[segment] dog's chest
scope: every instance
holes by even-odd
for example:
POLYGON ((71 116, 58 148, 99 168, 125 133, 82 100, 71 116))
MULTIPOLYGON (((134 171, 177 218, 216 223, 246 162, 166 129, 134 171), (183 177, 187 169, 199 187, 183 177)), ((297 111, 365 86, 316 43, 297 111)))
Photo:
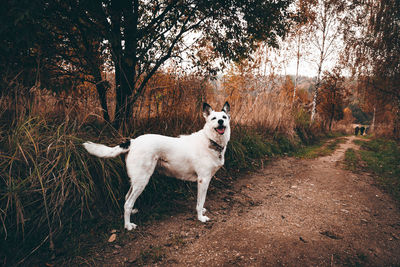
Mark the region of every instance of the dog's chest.
MULTIPOLYGON (((222 160, 223 155, 224 151, 224 147, 220 145, 216 142, 210 139, 209 141, 210 141, 208 148, 212 150, 210 151, 217 156, 219 160, 222 160)), ((223 164, 222 162, 221 167, 223 164)))

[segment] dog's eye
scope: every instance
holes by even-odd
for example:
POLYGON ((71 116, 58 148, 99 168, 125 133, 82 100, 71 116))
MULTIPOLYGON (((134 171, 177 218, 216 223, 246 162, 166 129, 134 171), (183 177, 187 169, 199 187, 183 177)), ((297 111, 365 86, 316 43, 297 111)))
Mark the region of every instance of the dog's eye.
POLYGON ((227 118, 224 114, 223 119, 227 119, 227 118))
POLYGON ((217 118, 215 117, 214 117, 210 120, 215 120, 217 118))

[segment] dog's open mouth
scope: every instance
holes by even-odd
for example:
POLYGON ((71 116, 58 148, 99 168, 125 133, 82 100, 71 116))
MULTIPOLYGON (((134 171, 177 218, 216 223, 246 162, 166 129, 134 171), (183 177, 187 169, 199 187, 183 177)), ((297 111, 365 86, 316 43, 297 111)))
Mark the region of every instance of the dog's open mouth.
POLYGON ((221 125, 216 128, 215 129, 220 135, 224 134, 225 130, 226 127, 221 125))

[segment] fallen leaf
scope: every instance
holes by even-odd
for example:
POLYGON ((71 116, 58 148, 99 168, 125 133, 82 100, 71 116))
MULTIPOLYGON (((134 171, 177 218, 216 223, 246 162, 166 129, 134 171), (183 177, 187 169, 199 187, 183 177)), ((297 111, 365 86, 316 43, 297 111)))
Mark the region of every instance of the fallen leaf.
POLYGON ((110 237, 109 236, 108 242, 111 243, 115 241, 117 236, 114 232, 110 237))

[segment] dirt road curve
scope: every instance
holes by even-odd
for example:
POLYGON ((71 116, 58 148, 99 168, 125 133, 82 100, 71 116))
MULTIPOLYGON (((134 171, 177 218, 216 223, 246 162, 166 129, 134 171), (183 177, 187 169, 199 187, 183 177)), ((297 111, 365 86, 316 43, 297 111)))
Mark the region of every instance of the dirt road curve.
POLYGON ((372 177, 365 174, 354 174, 343 169, 340 164, 346 149, 355 145, 351 142, 354 137, 350 137, 333 155, 313 160, 302 160, 291 158, 284 158, 273 162, 260 171, 245 178, 239 179, 232 189, 220 192, 212 192, 206 202, 209 217, 214 221, 204 224, 195 220, 194 201, 188 201, 188 208, 177 215, 162 221, 141 227, 133 233, 118 233, 116 242, 107 244, 105 249, 94 253, 93 260, 96 265, 110 265, 133 266, 143 265, 174 266, 350 266, 358 265, 367 266, 400 266, 400 208, 391 198, 374 186, 372 177), (128 240, 118 243, 118 238, 128 240))

